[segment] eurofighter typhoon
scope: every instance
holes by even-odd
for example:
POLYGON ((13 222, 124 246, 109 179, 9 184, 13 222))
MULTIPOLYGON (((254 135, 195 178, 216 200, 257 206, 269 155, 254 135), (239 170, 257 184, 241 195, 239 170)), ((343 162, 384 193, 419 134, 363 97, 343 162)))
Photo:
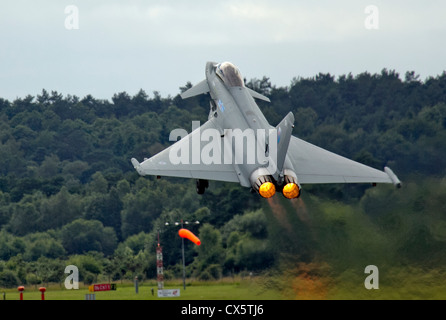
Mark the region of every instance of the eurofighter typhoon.
POLYGON ((288 199, 299 198, 302 184, 349 183, 392 183, 397 187, 401 187, 401 182, 390 168, 386 167, 381 171, 338 155, 306 142, 292 135, 294 116, 291 111, 276 127, 270 125, 256 103, 255 98, 269 102, 268 98, 245 86, 239 70, 235 65, 229 62, 218 63, 208 62, 206 66, 205 79, 181 94, 182 99, 210 93, 210 110, 208 120, 202 126, 193 121, 191 134, 183 129, 176 129, 172 131, 169 138, 174 144, 152 157, 140 163, 134 158, 130 160, 140 175, 166 176, 196 179, 197 192, 202 195, 209 186, 208 180, 212 180, 239 183, 243 187, 251 188, 265 198, 270 198, 278 191, 288 199))

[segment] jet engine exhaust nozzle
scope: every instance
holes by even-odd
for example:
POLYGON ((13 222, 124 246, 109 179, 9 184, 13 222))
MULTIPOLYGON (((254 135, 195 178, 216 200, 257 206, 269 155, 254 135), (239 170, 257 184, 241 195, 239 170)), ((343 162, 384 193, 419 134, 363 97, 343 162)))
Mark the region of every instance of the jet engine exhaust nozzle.
POLYGON ((297 178, 294 172, 288 169, 286 169, 284 173, 285 173, 284 181, 283 185, 282 194, 288 199, 292 199, 297 198, 300 196, 301 192, 301 188, 297 180, 297 178))
POLYGON ((275 194, 276 190, 275 185, 271 182, 265 182, 259 187, 259 191, 258 191, 261 196, 265 198, 269 198, 273 196, 275 194))
POLYGON ((276 188, 272 180, 272 177, 268 175, 260 175, 258 176, 254 174, 253 173, 254 179, 251 179, 252 183, 252 188, 258 192, 262 197, 267 198, 273 197, 276 191, 276 188))
POLYGON ((291 182, 291 183, 286 184, 283 188, 282 192, 285 198, 291 199, 298 198, 300 195, 300 190, 297 184, 291 182))

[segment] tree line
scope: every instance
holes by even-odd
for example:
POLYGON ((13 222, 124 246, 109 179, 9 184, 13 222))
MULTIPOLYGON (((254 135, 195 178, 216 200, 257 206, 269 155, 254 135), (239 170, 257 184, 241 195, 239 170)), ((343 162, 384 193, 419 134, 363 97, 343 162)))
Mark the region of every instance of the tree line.
MULTIPOLYGON (((166 273, 176 277, 180 275, 179 239, 175 229, 165 227, 165 223, 182 220, 200 221, 199 225, 191 226, 201 236, 203 245, 197 248, 186 246, 188 274, 207 279, 245 270, 265 271, 280 262, 282 255, 272 246, 272 234, 278 235, 271 226, 270 206, 256 195, 234 184, 212 182, 209 190, 202 196, 196 195, 194 182, 186 179, 139 177, 129 161, 133 157, 139 159, 148 158, 170 145, 169 134, 172 129, 183 128, 189 131, 192 121, 206 122, 209 111, 209 98, 203 95, 182 101, 179 95, 163 97, 156 91, 149 95, 143 89, 132 96, 125 92, 115 94, 110 101, 96 99, 90 95, 81 98, 43 89, 40 94, 10 101, 0 98, 0 286, 62 280, 64 265, 78 263, 84 280, 92 282, 100 276, 114 280, 133 277, 138 273, 143 279, 156 277, 155 248, 159 237, 164 249, 166 273)), ((380 169, 387 165, 395 171, 402 181, 421 182, 445 177, 446 166, 446 73, 421 81, 415 72, 407 72, 403 79, 394 71, 385 69, 379 74, 362 73, 355 76, 350 74, 337 77, 321 73, 311 78, 294 78, 288 87, 274 87, 268 78, 245 80, 247 86, 269 97, 273 103, 258 102, 270 124, 275 125, 291 110, 296 120, 293 134, 316 145, 380 169)), ((354 205, 360 202, 365 213, 371 207, 369 186, 304 186, 304 195, 318 198, 323 203, 335 200, 354 205)), ((283 249, 305 261, 318 248, 317 244, 303 239, 294 239, 296 243, 288 243, 283 249)), ((438 231, 426 227, 424 236, 440 241, 438 231)), ((410 206, 423 208, 428 195, 422 194, 410 206)), ((435 204, 439 219, 443 219, 441 204, 435 204)), ((192 87, 188 82, 180 91, 192 87)), ((381 220, 372 218, 378 225, 381 220)))

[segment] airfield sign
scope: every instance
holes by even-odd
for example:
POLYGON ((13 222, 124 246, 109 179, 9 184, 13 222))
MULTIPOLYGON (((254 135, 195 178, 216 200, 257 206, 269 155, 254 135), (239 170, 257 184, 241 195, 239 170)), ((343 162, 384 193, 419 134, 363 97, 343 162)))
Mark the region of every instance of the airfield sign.
POLYGON ((180 289, 161 289, 163 290, 158 290, 158 297, 162 298, 163 297, 179 297, 180 295, 180 289))

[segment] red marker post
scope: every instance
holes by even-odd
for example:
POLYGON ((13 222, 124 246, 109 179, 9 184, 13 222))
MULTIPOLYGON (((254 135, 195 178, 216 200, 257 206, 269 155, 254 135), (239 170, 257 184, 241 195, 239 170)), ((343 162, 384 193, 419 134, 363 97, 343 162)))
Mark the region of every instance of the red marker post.
POLYGON ((23 300, 23 292, 25 288, 24 286, 20 286, 19 285, 18 290, 20 293, 20 300, 23 300))
POLYGON ((41 293, 41 300, 45 300, 45 294, 46 288, 44 287, 40 287, 39 290, 41 293))

